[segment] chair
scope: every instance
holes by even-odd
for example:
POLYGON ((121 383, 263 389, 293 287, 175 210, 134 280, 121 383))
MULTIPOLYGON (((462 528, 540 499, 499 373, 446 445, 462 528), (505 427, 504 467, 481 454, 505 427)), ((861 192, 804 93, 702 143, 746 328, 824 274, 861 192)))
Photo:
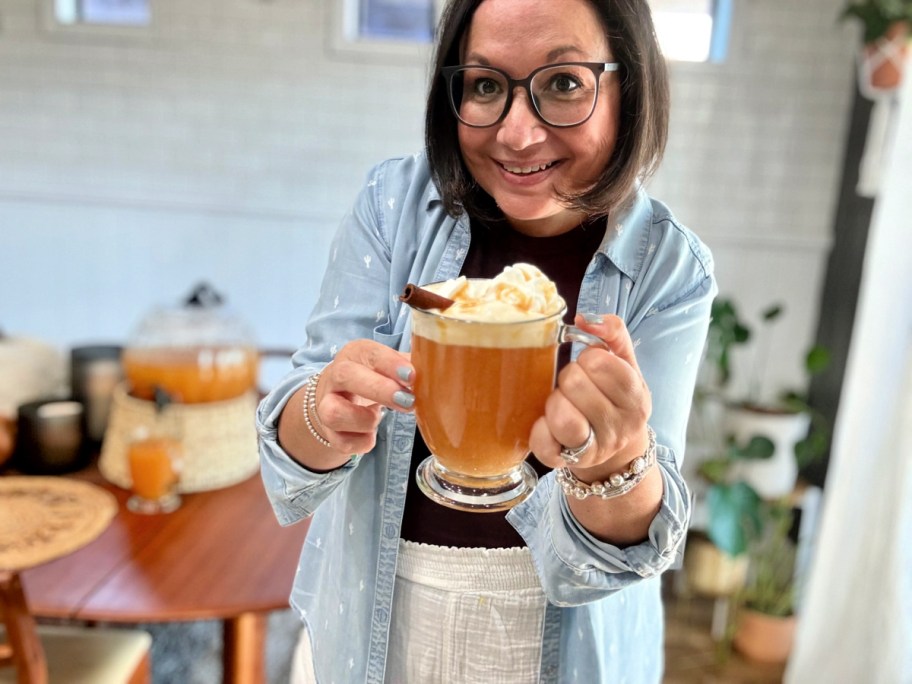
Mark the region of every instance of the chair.
POLYGON ((0 684, 147 684, 151 681, 150 664, 151 634, 140 630, 106 629, 82 627, 38 625, 28 610, 18 573, 0 570, 0 684))

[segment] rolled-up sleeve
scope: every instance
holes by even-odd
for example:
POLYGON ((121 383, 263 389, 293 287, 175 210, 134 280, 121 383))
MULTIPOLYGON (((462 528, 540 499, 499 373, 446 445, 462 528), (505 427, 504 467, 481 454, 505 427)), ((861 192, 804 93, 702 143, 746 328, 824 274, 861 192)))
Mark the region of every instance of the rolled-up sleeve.
POLYGON ((257 411, 257 426, 262 478, 266 492, 280 524, 289 525, 311 515, 319 504, 329 495, 357 464, 360 457, 356 455, 342 467, 326 473, 314 473, 297 462, 282 448, 277 438, 279 417, 289 397, 304 385, 308 377, 315 371, 311 368, 299 368, 287 376, 260 404, 257 411))
POLYGON ((640 544, 623 548, 599 540, 591 535, 574 517, 553 473, 544 476, 530 499, 511 511, 507 517, 529 546, 548 601, 560 606, 580 605, 603 598, 638 580, 653 577, 668 568, 675 560, 678 548, 686 532, 689 508, 688 489, 664 447, 658 447, 657 462, 663 477, 664 491, 660 510, 649 527, 647 540, 640 544))

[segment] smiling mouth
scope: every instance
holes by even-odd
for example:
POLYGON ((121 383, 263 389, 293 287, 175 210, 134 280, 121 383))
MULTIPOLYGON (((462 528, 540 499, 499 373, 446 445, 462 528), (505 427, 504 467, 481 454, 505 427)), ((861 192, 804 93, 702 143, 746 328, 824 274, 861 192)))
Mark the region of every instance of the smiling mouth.
POLYGON ((553 161, 543 164, 539 164, 528 166, 518 166, 500 163, 501 167, 508 172, 513 174, 526 176, 541 172, 550 168, 559 162, 553 161))

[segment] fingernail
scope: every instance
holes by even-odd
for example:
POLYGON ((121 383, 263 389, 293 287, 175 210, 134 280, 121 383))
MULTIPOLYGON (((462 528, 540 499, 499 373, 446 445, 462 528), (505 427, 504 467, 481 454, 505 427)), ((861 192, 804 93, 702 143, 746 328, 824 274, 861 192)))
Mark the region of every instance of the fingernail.
POLYGON ((605 321, 601 315, 590 313, 583 313, 582 316, 585 322, 589 324, 594 325, 602 324, 605 321))
POLYGON ((393 398, 394 403, 403 408, 411 408, 415 401, 415 396, 408 392, 400 390, 394 393, 393 398))
POLYGON ((412 373, 412 369, 406 366, 402 366, 397 369, 397 374, 400 379, 404 382, 410 381, 412 373))

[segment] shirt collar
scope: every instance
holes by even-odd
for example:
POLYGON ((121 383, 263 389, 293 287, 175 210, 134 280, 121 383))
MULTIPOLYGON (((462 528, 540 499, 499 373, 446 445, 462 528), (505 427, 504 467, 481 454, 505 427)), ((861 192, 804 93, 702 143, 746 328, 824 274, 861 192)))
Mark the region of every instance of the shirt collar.
MULTIPOLYGON (((652 214, 651 204, 648 196, 643 188, 639 187, 630 200, 608 217, 606 232, 598 251, 604 254, 620 271, 633 280, 637 278, 648 250, 649 227, 652 214)), ((426 192, 426 206, 429 210, 434 205, 443 201, 435 183, 430 182, 426 192)))
POLYGON ((640 187, 628 202, 608 217, 606 233, 599 249, 620 271, 633 280, 637 279, 648 251, 649 230, 652 216, 651 202, 644 189, 640 187))

